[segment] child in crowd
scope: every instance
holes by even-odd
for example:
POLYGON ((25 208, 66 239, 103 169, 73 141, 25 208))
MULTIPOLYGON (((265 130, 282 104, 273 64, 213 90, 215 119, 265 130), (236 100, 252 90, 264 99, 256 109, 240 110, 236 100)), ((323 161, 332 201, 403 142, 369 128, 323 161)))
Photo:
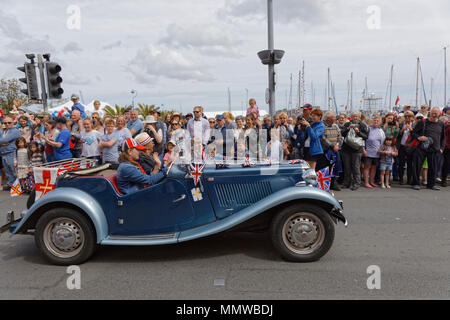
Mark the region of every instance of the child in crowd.
POLYGON ((167 152, 165 154, 163 159, 164 163, 167 167, 171 164, 170 163, 174 161, 175 155, 174 148, 175 150, 176 145, 175 141, 171 140, 166 143, 166 148, 167 152))
POLYGON ((26 193, 30 193, 34 189, 35 185, 33 167, 37 167, 43 165, 45 161, 45 156, 41 146, 36 142, 31 142, 28 147, 29 149, 29 167, 27 171, 27 175, 24 184, 23 191, 26 193))
POLYGON ((24 137, 20 137, 15 141, 17 149, 16 152, 15 166, 17 170, 17 177, 19 180, 22 190, 24 187, 24 181, 27 176, 29 164, 28 145, 25 138, 24 137))
POLYGON ((83 128, 80 134, 80 140, 82 143, 82 151, 81 156, 91 159, 96 159, 100 164, 100 151, 98 147, 100 139, 102 134, 96 130, 93 129, 93 125, 91 119, 85 118, 83 121, 83 128))
POLYGON ((378 151, 380 155, 380 165, 381 187, 390 189, 390 174, 392 170, 393 159, 399 154, 396 148, 393 144, 394 139, 393 136, 387 136, 384 141, 383 145, 381 147, 378 151))
POLYGON ((289 140, 284 139, 282 142, 283 158, 283 160, 294 160, 293 146, 291 141, 289 140))
POLYGON ((30 165, 31 167, 40 166, 45 162, 45 157, 42 148, 43 147, 36 142, 32 142, 29 146, 29 151, 30 165))

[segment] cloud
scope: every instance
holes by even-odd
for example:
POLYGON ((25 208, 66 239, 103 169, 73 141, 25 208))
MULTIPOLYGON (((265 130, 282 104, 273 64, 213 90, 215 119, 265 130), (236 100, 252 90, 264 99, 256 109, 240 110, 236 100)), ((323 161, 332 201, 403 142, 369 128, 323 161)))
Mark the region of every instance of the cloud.
POLYGON ((240 57, 237 47, 240 43, 240 41, 233 39, 232 35, 222 28, 215 26, 207 25, 199 25, 187 27, 183 27, 176 24, 170 24, 167 28, 167 35, 160 39, 159 43, 164 44, 170 47, 179 48, 184 48, 194 50, 198 50, 205 55, 233 57, 240 57))
POLYGON ((63 84, 76 85, 88 85, 92 83, 92 80, 89 78, 83 75, 77 74, 65 74, 63 77, 63 84))
POLYGON ((55 48, 50 43, 48 34, 42 38, 39 38, 29 33, 24 32, 16 17, 0 10, 0 37, 10 42, 4 46, 9 49, 9 54, 14 55, 22 55, 26 53, 37 53, 56 52, 55 48))
POLYGON ((102 47, 103 50, 109 50, 117 47, 121 47, 122 45, 122 41, 120 40, 109 44, 107 44, 103 46, 102 47))
POLYGON ((65 53, 79 53, 83 51, 83 50, 79 45, 78 43, 74 42, 70 42, 61 50, 65 53))
POLYGON ((212 81, 214 78, 210 74, 203 70, 204 68, 184 56, 181 52, 162 46, 155 46, 151 45, 149 46, 138 50, 135 58, 130 61, 127 68, 135 77, 137 81, 154 83, 159 77, 164 77, 172 79, 183 80, 212 81))
MULTIPOLYGON (((332 1, 328 0, 284 0, 280 2, 274 1, 274 18, 278 23, 285 24, 295 22, 299 22, 305 24, 321 22, 326 22, 327 10, 332 1)), ((226 0, 225 6, 217 11, 219 18, 240 18, 244 19, 255 18, 259 20, 266 19, 267 15, 267 0, 226 0)))

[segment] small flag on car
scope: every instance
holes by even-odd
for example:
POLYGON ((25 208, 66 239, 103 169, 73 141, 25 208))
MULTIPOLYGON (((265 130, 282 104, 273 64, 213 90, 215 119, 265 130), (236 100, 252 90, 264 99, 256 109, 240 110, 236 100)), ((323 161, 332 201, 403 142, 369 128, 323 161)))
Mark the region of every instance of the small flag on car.
POLYGON ((318 178, 318 182, 316 186, 316 187, 325 191, 330 192, 330 188, 332 175, 331 175, 329 171, 329 167, 323 168, 325 169, 320 170, 316 173, 318 178))
POLYGON ((200 190, 200 188, 193 188, 191 191, 193 198, 194 202, 200 201, 204 198, 202 198, 202 194, 200 190))
POLYGON ((201 163, 190 164, 191 174, 194 180, 194 186, 197 186, 199 180, 202 174, 204 167, 205 167, 205 163, 201 164, 201 163))
POLYGON ((11 197, 15 197, 21 195, 22 193, 22 189, 19 181, 17 177, 16 179, 12 186, 11 185, 10 194, 11 197))
POLYGON ((58 175, 58 168, 52 168, 34 167, 33 169, 35 181, 36 199, 37 200, 54 189, 55 189, 56 185, 56 179, 58 175))

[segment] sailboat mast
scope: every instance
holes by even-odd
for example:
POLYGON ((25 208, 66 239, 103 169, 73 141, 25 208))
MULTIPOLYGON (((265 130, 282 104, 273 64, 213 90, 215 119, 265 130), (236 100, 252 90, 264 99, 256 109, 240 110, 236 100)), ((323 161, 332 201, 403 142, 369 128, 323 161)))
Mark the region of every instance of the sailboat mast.
POLYGON ((346 109, 348 109, 350 98, 350 80, 347 80, 347 98, 346 105, 346 109))
POLYGON ((447 47, 444 47, 444 106, 447 106, 447 60, 446 53, 447 47))
POLYGON ((392 86, 393 74, 393 70, 394 66, 392 64, 391 68, 390 81, 390 88, 389 105, 389 111, 392 111, 392 86))
POLYGON ((364 93, 365 91, 364 97, 365 103, 368 101, 369 104, 368 105, 369 108, 368 108, 370 112, 370 101, 366 99, 368 99, 369 94, 368 96, 368 86, 367 75, 365 78, 365 89, 364 93))
POLYGON ((230 110, 228 110, 231 114, 231 98, 230 89, 228 86, 228 107, 229 107, 228 109, 230 110))
POLYGON ((301 100, 301 70, 299 70, 299 74, 298 87, 298 108, 301 108, 302 107, 301 100))
POLYGON ((292 72, 290 75, 290 88, 289 97, 288 110, 291 109, 292 109, 292 84, 293 86, 292 81, 292 72))
POLYGON ((433 83, 434 79, 432 77, 431 79, 431 87, 430 94, 429 107, 432 108, 432 104, 433 92, 433 83))
POLYGON ((328 82, 327 89, 327 105, 329 111, 330 109, 330 97, 331 93, 330 82, 330 68, 328 68, 328 77, 327 84, 328 82))
POLYGON ((350 111, 353 111, 353 72, 351 73, 350 88, 350 111))
POLYGON ((418 56, 417 61, 417 67, 416 84, 416 110, 419 110, 418 102, 419 86, 419 70, 420 60, 418 56))
POLYGON ((302 81, 301 85, 302 97, 302 103, 304 103, 306 102, 306 98, 305 83, 305 63, 303 59, 302 64, 302 81))

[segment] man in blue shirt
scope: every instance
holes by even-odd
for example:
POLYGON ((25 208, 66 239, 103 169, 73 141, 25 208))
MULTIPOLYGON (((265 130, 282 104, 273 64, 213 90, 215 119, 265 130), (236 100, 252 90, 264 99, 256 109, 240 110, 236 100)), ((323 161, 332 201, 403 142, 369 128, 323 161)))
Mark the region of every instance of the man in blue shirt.
POLYGON ((2 160, 2 164, 6 175, 8 186, 3 189, 8 191, 14 183, 17 177, 14 166, 14 162, 16 147, 15 143, 17 138, 21 137, 19 129, 14 126, 13 119, 8 116, 4 118, 3 124, 5 125, 5 129, 3 131, 0 127, 0 156, 2 160))
POLYGON ((133 138, 134 137, 143 131, 144 127, 142 122, 139 118, 138 120, 138 111, 136 110, 132 110, 130 113, 130 119, 131 120, 127 121, 127 127, 130 131, 133 138))
POLYGON ((78 95, 76 94, 72 94, 71 99, 74 104, 73 105, 70 111, 79 110, 81 114, 81 118, 83 119, 87 117, 87 115, 85 112, 85 107, 80 103, 80 99, 78 95))
POLYGON ((51 140, 43 135, 40 136, 45 139, 46 143, 50 145, 54 148, 54 156, 56 161, 68 159, 72 158, 72 154, 70 150, 70 140, 71 136, 70 132, 67 127, 67 122, 66 118, 62 117, 56 117, 55 120, 57 124, 57 128, 60 132, 55 141, 51 140))

